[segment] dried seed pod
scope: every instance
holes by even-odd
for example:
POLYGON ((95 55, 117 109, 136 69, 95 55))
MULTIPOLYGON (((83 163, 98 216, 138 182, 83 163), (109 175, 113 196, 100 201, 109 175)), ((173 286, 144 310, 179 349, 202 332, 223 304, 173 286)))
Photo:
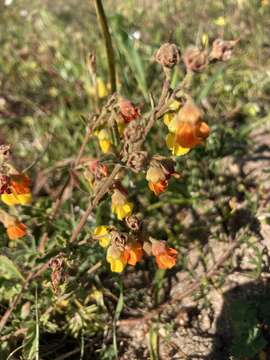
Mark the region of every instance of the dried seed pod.
POLYGON ((4 193, 11 193, 10 187, 11 183, 11 181, 10 177, 4 174, 0 174, 0 195, 4 193))
POLYGON ((111 242, 112 246, 114 246, 120 250, 123 251, 126 245, 127 245, 128 239, 128 235, 124 233, 118 232, 118 231, 113 229, 113 230, 110 231, 111 238, 111 242))
POLYGON ((139 141, 142 137, 144 133, 144 129, 141 125, 136 122, 130 122, 124 131, 124 136, 125 142, 130 143, 135 143, 139 141))
POLYGON ((51 277, 51 282, 53 290, 56 294, 59 290, 59 286, 66 280, 66 275, 64 267, 65 267, 65 259, 63 254, 61 252, 58 256, 50 260, 49 266, 52 270, 51 277))
POLYGON ((128 167, 132 169, 135 173, 137 173, 143 170, 146 164, 148 157, 148 156, 147 152, 143 151, 134 151, 128 155, 127 164, 128 167))
POLYGON ((177 64, 180 62, 180 52, 178 48, 175 44, 171 43, 164 43, 159 49, 156 53, 155 57, 155 61, 162 65, 164 67, 168 68, 172 68, 177 64))
POLYGON ((135 231, 135 232, 140 230, 141 225, 141 221, 140 220, 137 216, 133 215, 126 217, 125 220, 127 226, 133 231, 135 231))
POLYGON ((183 56, 183 60, 188 71, 189 70, 195 72, 199 72, 203 70, 208 64, 208 56, 207 52, 202 50, 197 47, 193 46, 189 46, 186 50, 183 56))
POLYGON ((212 49, 209 57, 210 61, 228 61, 231 57, 232 56, 232 52, 234 48, 238 42, 238 40, 224 41, 226 40, 220 39, 219 38, 214 41, 212 45, 212 49))
POLYGON ((3 144, 1 145, 0 146, 0 159, 5 160, 6 160, 10 157, 11 153, 11 145, 3 144))

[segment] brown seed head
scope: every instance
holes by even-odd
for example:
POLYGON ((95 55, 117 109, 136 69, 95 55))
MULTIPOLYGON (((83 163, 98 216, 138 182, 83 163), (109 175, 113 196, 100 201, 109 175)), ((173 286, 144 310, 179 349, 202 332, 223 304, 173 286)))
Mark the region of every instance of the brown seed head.
POLYGON ((126 234, 113 229, 113 230, 110 231, 111 239, 111 245, 115 247, 121 251, 123 251, 128 242, 128 235, 126 234))
POLYGON ((135 143, 139 141, 142 137, 144 133, 144 129, 141 125, 136 122, 130 122, 127 126, 124 131, 124 136, 125 142, 130 143, 135 143))
POLYGON ((132 169, 135 173, 137 173, 143 170, 146 164, 148 157, 148 156, 147 152, 143 151, 134 151, 128 155, 127 164, 128 167, 132 169))
POLYGON ((155 54, 155 61, 156 61, 164 67, 168 68, 172 68, 177 64, 180 62, 180 52, 178 48, 175 44, 169 43, 164 43, 155 54))
POLYGON ((140 220, 137 216, 133 215, 126 217, 125 220, 127 226, 133 231, 135 231, 135 232, 140 230, 141 225, 141 221, 140 220))
POLYGON ((212 61, 227 61, 231 58, 232 54, 234 48, 238 42, 238 40, 224 41, 226 40, 221 39, 217 39, 213 42, 212 47, 212 49, 209 57, 211 62, 212 61))
POLYGON ((195 72, 199 72, 203 70, 208 64, 208 55, 206 51, 201 50, 198 48, 194 46, 189 46, 186 50, 183 56, 183 60, 188 71, 189 70, 195 72))

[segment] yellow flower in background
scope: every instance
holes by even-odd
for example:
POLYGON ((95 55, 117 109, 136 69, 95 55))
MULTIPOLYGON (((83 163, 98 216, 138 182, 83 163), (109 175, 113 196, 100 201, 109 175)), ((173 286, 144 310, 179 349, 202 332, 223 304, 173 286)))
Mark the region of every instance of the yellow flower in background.
POLYGON ((110 236, 108 231, 108 227, 106 226, 97 226, 94 230, 93 232, 93 236, 98 240, 101 247, 105 248, 109 246, 110 242, 110 236))
POLYGON ((167 147, 171 150, 173 155, 176 156, 181 156, 187 154, 190 150, 190 148, 186 148, 179 145, 176 141, 176 135, 173 133, 169 133, 166 137, 166 141, 167 147))
POLYGON ((214 20, 215 25, 220 26, 225 26, 227 23, 228 22, 226 18, 222 16, 218 17, 218 18, 214 20))
POLYGON ((87 93, 92 96, 95 96, 97 90, 97 94, 100 99, 104 98, 104 97, 108 96, 109 92, 109 85, 106 85, 102 78, 98 77, 97 76, 96 83, 97 88, 91 84, 87 82, 84 86, 87 93))
POLYGON ((208 46, 209 40, 208 34, 204 33, 203 34, 201 38, 201 42, 204 47, 207 47, 208 46))
POLYGON ((127 196, 125 195, 117 189, 113 192, 112 199, 112 203, 111 207, 112 211, 116 215, 119 220, 123 220, 126 217, 131 215, 134 205, 132 202, 129 202, 127 196))
POLYGON ((107 251, 107 253, 106 260, 110 263, 111 271, 114 272, 121 273, 124 269, 127 263, 125 256, 123 256, 123 252, 120 251, 120 250, 113 246, 110 246, 107 251))
POLYGON ((96 131, 95 134, 97 137, 99 141, 99 143, 101 150, 104 154, 106 154, 110 152, 112 144, 112 140, 109 131, 106 129, 103 129, 96 131))
POLYGON ((97 90, 98 96, 99 98, 103 98, 107 96, 108 96, 109 93, 108 88, 102 79, 103 78, 98 77, 97 80, 97 90))

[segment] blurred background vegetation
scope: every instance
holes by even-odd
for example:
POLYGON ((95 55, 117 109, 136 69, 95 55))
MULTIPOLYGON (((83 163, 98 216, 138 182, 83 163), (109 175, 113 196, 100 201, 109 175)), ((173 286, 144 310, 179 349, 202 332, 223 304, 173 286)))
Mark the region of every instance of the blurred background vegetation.
MULTIPOLYGON (((118 91, 141 107, 142 111, 148 110, 150 105, 149 93, 158 98, 161 90, 162 76, 159 66, 153 62, 153 54, 163 42, 173 41, 183 50, 192 43, 207 48, 215 38, 240 39, 240 43, 229 63, 215 65, 193 78, 192 93, 197 102, 204 108, 212 131, 206 146, 193 150, 189 156, 177 159, 177 166, 183 174, 183 181, 172 181, 167 192, 157 199, 148 192, 144 175, 139 175, 129 188, 129 197, 136 203, 136 210, 142 214, 147 229, 152 236, 170 241, 180 252, 177 269, 166 273, 157 270, 151 261, 146 260, 135 269, 130 269, 123 275, 111 274, 104 259, 104 252, 98 245, 85 242, 81 246, 67 247, 69 237, 88 202, 87 189, 81 178, 78 187, 63 205, 60 216, 51 224, 48 217, 53 204, 68 174, 70 162, 77 154, 85 133, 85 117, 94 111, 94 91, 86 64, 88 52, 95 51, 97 59, 97 73, 100 83, 100 104, 104 103, 110 87, 104 43, 99 31, 93 1, 0 0, 0 143, 12 143, 14 162, 21 171, 35 163, 29 172, 32 182, 34 197, 33 205, 22 209, 19 214, 30 230, 28 236, 19 241, 9 242, 2 227, 1 232, 0 293, 1 315, 5 312, 14 296, 19 293, 25 276, 36 265, 46 261, 60 251, 67 251, 69 276, 59 295, 54 294, 50 285, 50 271, 46 272, 26 289, 3 332, 0 347, 0 359, 115 359, 117 353, 124 358, 129 342, 128 337, 116 331, 115 324, 121 314, 122 318, 137 315, 166 300, 171 287, 179 281, 178 274, 186 270, 191 279, 197 277, 195 269, 188 266, 191 249, 197 248, 200 262, 207 268, 209 245, 209 239, 217 244, 226 242, 230 234, 245 226, 246 230, 244 240, 247 252, 252 249, 248 274, 250 278, 258 280, 265 269, 263 263, 263 250, 257 246, 260 237, 253 224, 268 221, 267 174, 267 165, 258 171, 256 177, 251 179, 244 168, 246 159, 255 155, 261 145, 265 151, 265 140, 261 134, 266 135, 269 130, 270 84, 270 2, 266 0, 222 0, 188 1, 104 0, 115 51, 118 91), (38 249, 42 236, 49 228, 50 232, 45 255, 41 255, 38 249), (102 261, 102 267, 90 271, 98 261, 102 261), (238 217, 240 209, 245 215, 238 217)), ((249 331, 243 330, 234 311, 233 323, 239 324, 237 332, 244 335, 234 337, 232 352, 236 358, 255 355, 269 346, 265 336, 256 330, 259 321, 253 313, 249 331)), ((81 234, 80 240, 88 240, 92 226, 115 221, 110 213, 108 200, 104 200, 81 234)), ((165 144, 166 127, 162 125, 153 129, 147 142, 147 148, 153 153, 169 154, 165 144)), ((148 346, 142 356, 140 342, 129 359, 155 359, 159 356, 155 340, 159 333, 152 327, 148 346)), ((221 286, 225 282, 227 273, 232 271, 233 265, 229 265, 221 270, 214 286, 221 286)), ((87 147, 87 156, 100 156, 96 140, 92 138, 87 147)), ((185 68, 181 65, 174 69, 172 87, 184 77, 185 68)), ((166 318, 165 323, 168 343, 173 333, 173 318, 166 318)), ((212 284, 206 283, 198 296, 206 299, 212 284)), ((266 302, 262 311, 270 310, 266 302)), ((132 180, 126 177, 126 185, 132 180)))

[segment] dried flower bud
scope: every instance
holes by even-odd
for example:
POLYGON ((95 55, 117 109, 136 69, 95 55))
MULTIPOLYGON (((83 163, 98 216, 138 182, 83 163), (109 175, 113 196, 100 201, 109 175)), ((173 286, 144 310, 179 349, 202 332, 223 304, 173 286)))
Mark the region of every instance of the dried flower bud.
POLYGON ((180 52, 178 48, 175 44, 168 43, 164 43, 159 49, 156 54, 155 57, 155 61, 156 61, 164 67, 168 68, 172 68, 177 64, 180 62, 180 52))
POLYGON ((194 72, 199 72, 203 70, 208 64, 208 55, 206 51, 203 51, 198 48, 194 46, 190 46, 192 47, 187 48, 183 56, 183 60, 187 69, 194 72))
POLYGON ((141 226, 141 222, 139 218, 137 216, 133 215, 126 217, 125 220, 127 226, 133 231, 139 231, 141 226))
POLYGON ((8 159, 11 154, 11 145, 2 144, 4 145, 0 145, 0 159, 8 159))
POLYGON ((66 279, 66 274, 64 269, 65 261, 63 254, 59 254, 58 256, 52 259, 51 260, 49 264, 49 265, 52 270, 51 277, 51 281, 52 287, 55 293, 57 293, 59 289, 59 285, 61 285, 66 279))
POLYGON ((89 166, 90 170, 93 174, 94 175, 96 180, 100 180, 101 179, 108 176, 109 172, 109 171, 108 167, 104 164, 100 163, 98 159, 91 161, 90 165, 89 166))
POLYGON ((138 108, 130 101, 123 98, 120 98, 119 104, 120 114, 122 117, 125 123, 129 123, 131 121, 136 119, 140 116, 140 112, 138 108))
POLYGON ((113 230, 110 231, 111 241, 112 246, 114 246, 120 250, 123 251, 126 245, 127 245, 128 239, 128 235, 124 233, 118 232, 118 231, 113 229, 113 230))
POLYGON ((148 157, 148 156, 147 152, 143 151, 135 151, 128 155, 127 164, 127 166, 132 169, 135 173, 137 173, 143 170, 146 164, 148 157))
POLYGON ((144 133, 144 128, 139 124, 135 122, 132 122, 128 124, 124 131, 124 136, 125 142, 130 143, 135 143, 141 139, 144 133))
POLYGON ((226 61, 230 59, 234 48, 238 41, 238 40, 225 41, 222 39, 217 39, 213 42, 212 47, 212 49, 209 57, 211 61, 226 61))
POLYGON ((2 174, 0 174, 0 195, 2 195, 4 193, 11 193, 10 186, 11 184, 11 180, 9 176, 2 174))

